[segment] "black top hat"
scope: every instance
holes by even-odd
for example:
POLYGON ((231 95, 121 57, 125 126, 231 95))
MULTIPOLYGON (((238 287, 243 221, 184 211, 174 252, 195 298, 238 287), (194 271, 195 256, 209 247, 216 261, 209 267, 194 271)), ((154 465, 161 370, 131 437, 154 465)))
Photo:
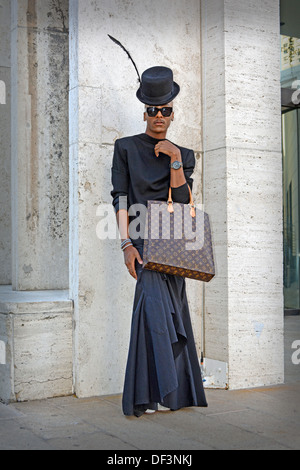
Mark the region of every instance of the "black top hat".
POLYGON ((148 69, 143 73, 140 87, 137 92, 137 97, 142 103, 150 105, 163 105, 169 103, 177 96, 180 91, 179 85, 173 81, 173 74, 172 70, 166 67, 157 66, 148 69))

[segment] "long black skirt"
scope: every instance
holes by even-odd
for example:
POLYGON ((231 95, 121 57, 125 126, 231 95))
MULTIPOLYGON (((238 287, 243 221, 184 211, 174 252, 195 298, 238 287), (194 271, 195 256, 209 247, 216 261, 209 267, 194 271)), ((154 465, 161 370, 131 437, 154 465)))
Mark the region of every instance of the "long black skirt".
MULTIPOLYGON (((179 276, 169 275, 143 269, 141 265, 136 262, 136 268, 138 277, 134 301, 130 343, 126 370, 122 404, 124 414, 128 416, 134 415, 139 417, 148 409, 157 410, 158 404, 173 410, 192 406, 207 407, 200 367, 195 345, 186 293, 185 279, 179 276)), ((138 248, 142 256, 142 249, 138 248)))

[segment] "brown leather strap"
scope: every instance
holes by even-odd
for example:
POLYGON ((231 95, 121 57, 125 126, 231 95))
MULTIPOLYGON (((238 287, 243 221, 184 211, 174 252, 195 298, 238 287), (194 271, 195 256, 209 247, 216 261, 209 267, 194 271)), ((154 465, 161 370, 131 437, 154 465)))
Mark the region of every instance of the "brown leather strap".
MULTIPOLYGON (((190 213, 192 218, 196 217, 196 213, 195 208, 193 197, 191 189, 188 183, 187 184, 189 190, 190 198, 189 206, 190 204, 191 209, 190 213)), ((168 203, 168 210, 171 214, 172 213, 174 212, 172 196, 172 189, 170 186, 169 190, 168 203)))
POLYGON ((168 205, 168 209, 169 213, 173 213, 174 211, 172 197, 172 189, 170 186, 169 188, 168 205))

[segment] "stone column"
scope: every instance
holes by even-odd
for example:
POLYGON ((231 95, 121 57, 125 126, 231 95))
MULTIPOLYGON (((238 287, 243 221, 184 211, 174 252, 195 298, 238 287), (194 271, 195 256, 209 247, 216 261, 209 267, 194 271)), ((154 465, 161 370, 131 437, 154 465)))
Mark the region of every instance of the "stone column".
POLYGON ((11 262, 11 174, 10 155, 11 149, 10 126, 11 114, 10 110, 11 100, 11 86, 10 31, 10 17, 11 11, 10 4, 10 0, 3 0, 0 6, 0 107, 0 189, 1 187, 0 196, 0 285, 5 284, 10 284, 12 275, 11 262))
MULTIPOLYGON (((10 119, 6 119, 3 129, 2 103, 0 120, 1 125, 0 136, 5 144, 4 161, 1 148, 0 178, 1 184, 0 209, 0 282, 7 285, 0 285, 0 400, 5 402, 38 399, 70 394, 73 390, 72 369, 72 324, 73 302, 69 299, 68 282, 68 72, 68 0, 12 0, 11 2, 1 1, 1 28, 0 58, 2 62, 4 42, 10 42, 7 30, 11 29, 11 91, 12 118, 11 132, 12 150, 11 163, 9 158, 10 132, 10 119), (10 259, 10 195, 12 199, 12 263, 10 259), (5 256, 6 275, 3 279, 2 261, 5 256), (11 24, 8 5, 12 8, 11 24), (10 193, 10 162, 12 189, 10 193), (12 284, 11 279, 10 264, 12 264, 12 284), (8 12, 4 20, 2 12, 8 12)), ((10 104, 8 79, 6 98, 10 104)))
POLYGON ((204 112, 204 170, 205 208, 211 217, 215 249, 217 276, 206 288, 205 299, 205 350, 208 384, 240 388, 282 383, 284 358, 283 341, 282 173, 281 136, 280 61, 279 3, 272 0, 202 0, 203 88, 204 112))
MULTIPOLYGON (((182 90, 175 102, 176 119, 168 137, 179 144, 193 148, 198 156, 201 149, 200 16, 200 0, 157 0, 138 2, 129 2, 121 0, 71 0, 70 5, 70 160, 71 220, 70 239, 70 278, 71 296, 75 304, 74 366, 76 394, 81 397, 86 396, 117 393, 122 391, 129 340, 135 281, 129 276, 125 267, 119 241, 116 237, 115 217, 111 205, 111 170, 114 141, 120 137, 145 132, 143 117, 144 106, 135 97, 138 85, 136 72, 125 53, 108 38, 109 34, 120 40, 132 55, 141 73, 152 65, 163 65, 172 67, 182 90), (104 216, 106 208, 112 222, 112 239, 98 239, 96 230, 104 216)), ((189 284, 190 301, 198 348, 201 323, 201 283, 189 284)), ((200 203, 201 162, 198 157, 195 191, 197 195, 196 201, 200 203)))
POLYGON ((12 169, 12 217, 13 225, 12 282, 14 290, 63 289, 68 287, 68 78, 68 2, 57 0, 12 0, 12 107, 12 169))

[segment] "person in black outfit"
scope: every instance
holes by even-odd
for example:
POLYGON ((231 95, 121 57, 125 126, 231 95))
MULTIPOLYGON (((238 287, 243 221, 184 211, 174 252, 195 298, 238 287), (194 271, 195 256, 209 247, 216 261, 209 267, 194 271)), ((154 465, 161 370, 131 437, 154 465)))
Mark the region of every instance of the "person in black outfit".
POLYGON ((137 203, 147 207, 147 200, 167 201, 170 185, 172 189, 172 198, 174 202, 189 203, 188 184, 192 190, 193 184, 192 176, 195 166, 195 156, 192 150, 179 146, 166 139, 168 129, 174 118, 173 101, 180 91, 180 87, 173 80, 173 71, 165 67, 154 67, 145 71, 137 95, 138 99, 145 104, 144 120, 147 124, 145 133, 116 140, 112 168, 112 197, 122 241, 121 246, 124 253, 124 261, 129 273, 137 281, 134 301, 130 343, 126 370, 122 404, 124 414, 138 416, 164 408, 175 410, 190 406, 207 406, 191 323, 184 278, 143 269, 143 235, 133 238, 130 232, 131 222, 138 216, 130 214, 130 207, 137 203))

